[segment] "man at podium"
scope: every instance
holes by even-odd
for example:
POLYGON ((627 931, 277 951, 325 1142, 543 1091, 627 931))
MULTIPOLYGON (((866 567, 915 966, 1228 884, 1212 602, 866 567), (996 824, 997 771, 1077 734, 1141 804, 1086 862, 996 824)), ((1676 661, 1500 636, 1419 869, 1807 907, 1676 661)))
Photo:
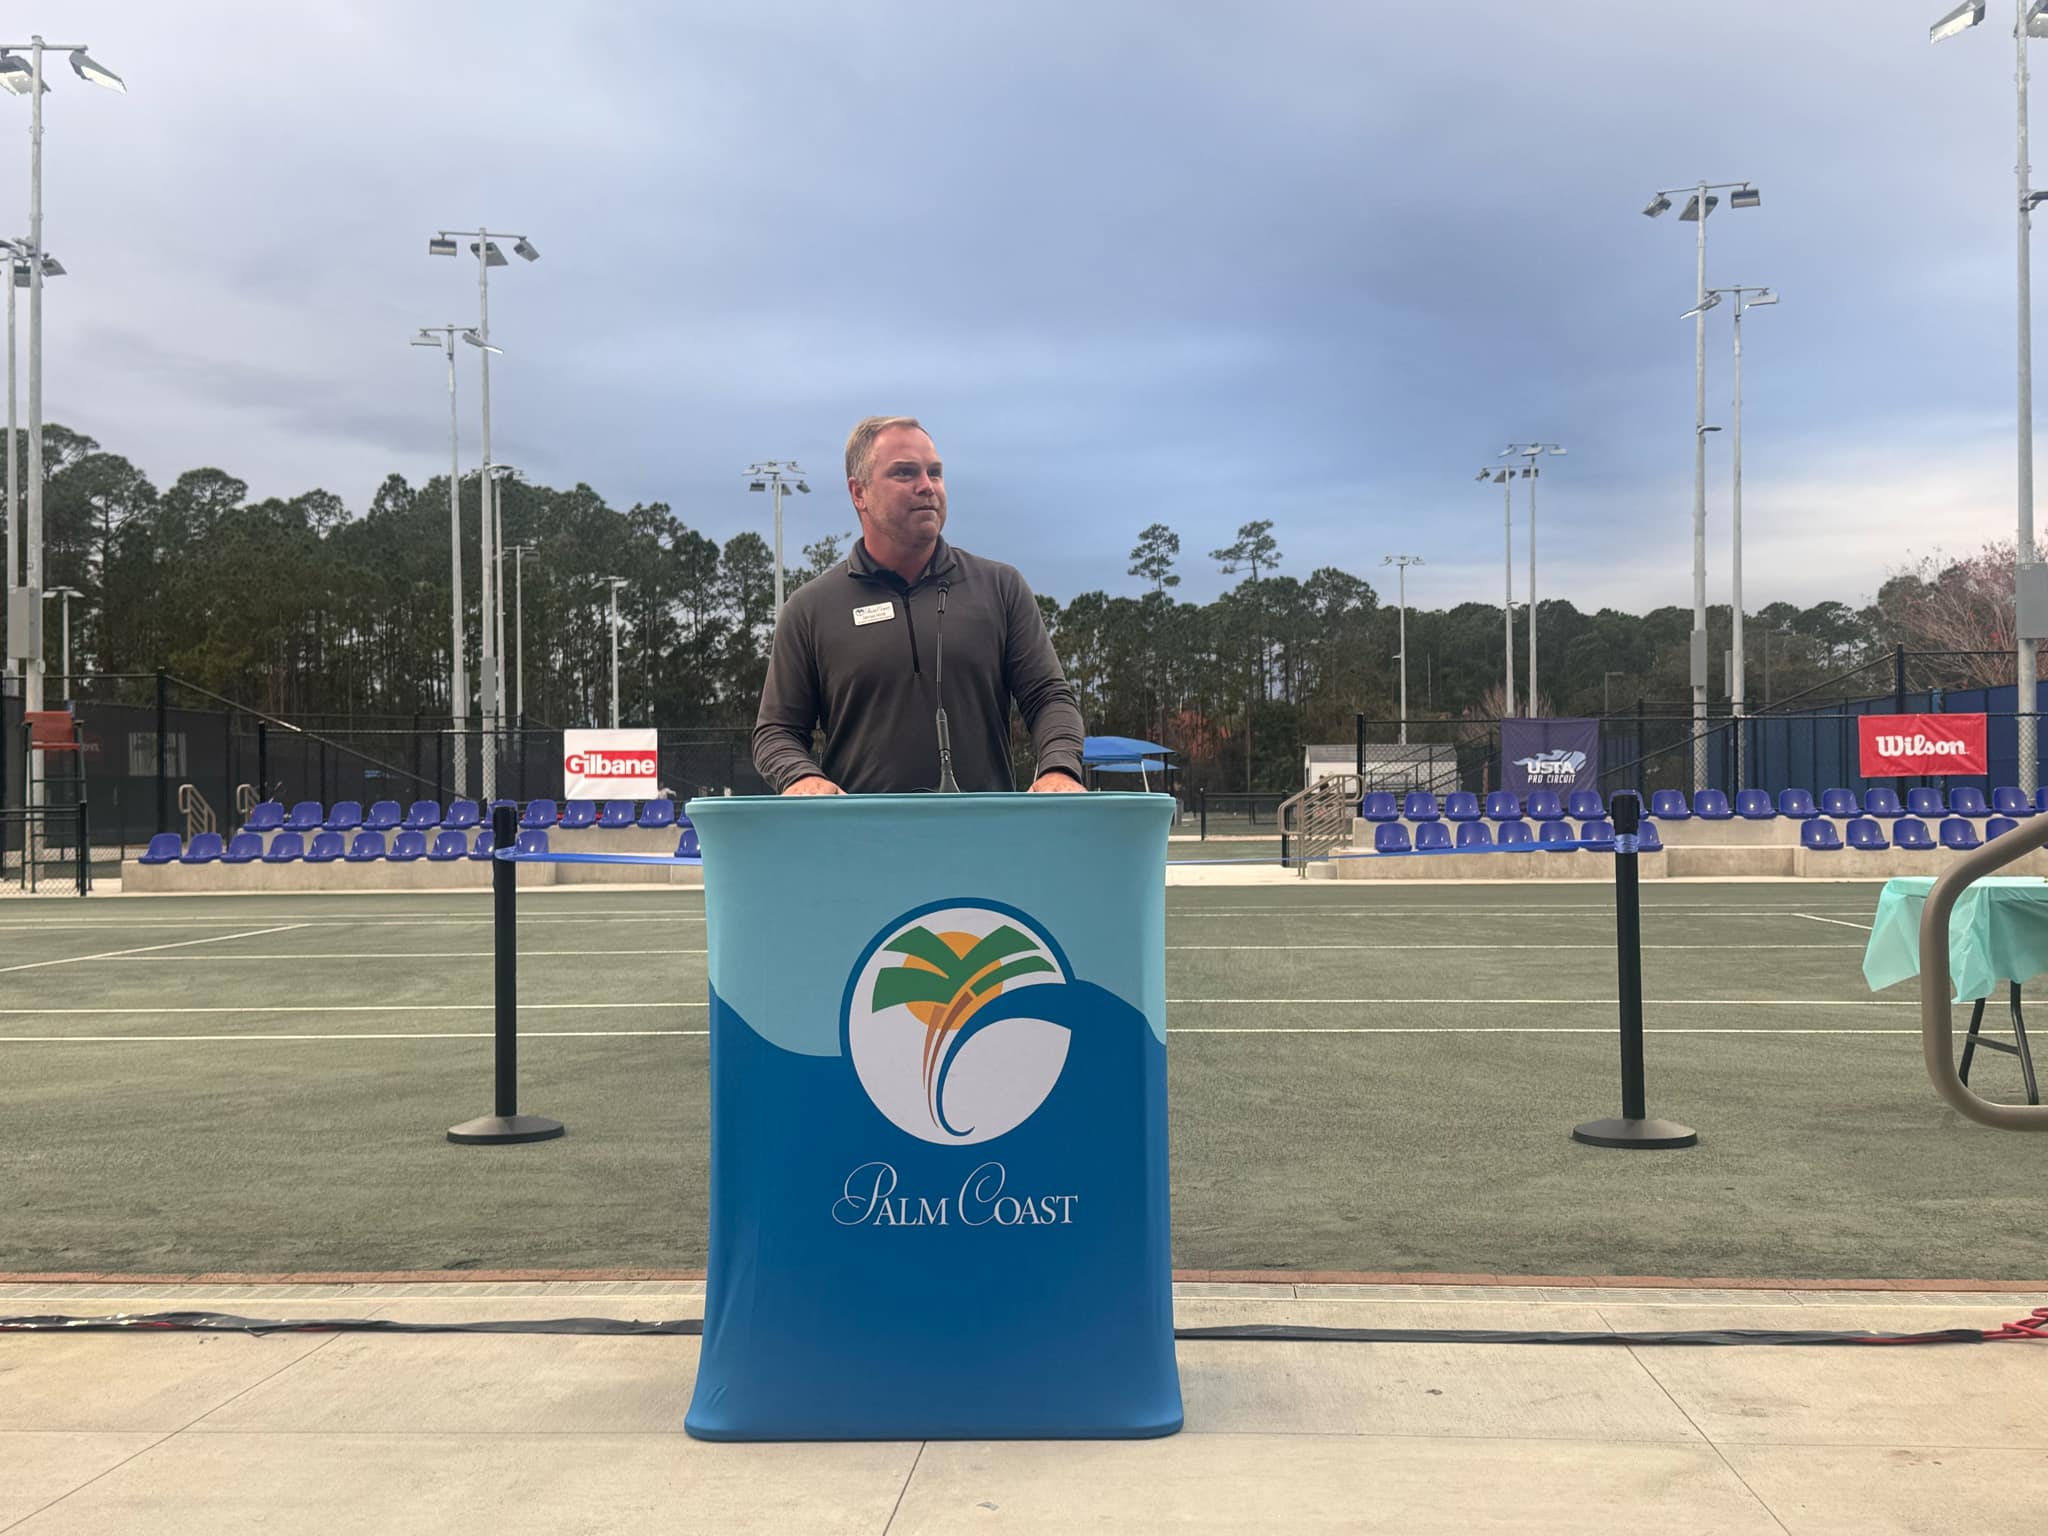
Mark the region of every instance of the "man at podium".
POLYGON ((863 532, 847 561, 790 594, 778 620, 752 742, 755 765, 773 791, 791 796, 928 790, 1013 791, 1008 727, 1012 699, 1032 735, 1036 762, 1032 792, 1081 791, 1083 721, 1029 587, 1016 568, 958 550, 943 539, 946 499, 942 460, 916 418, 868 417, 854 428, 846 444, 846 483, 863 532), (811 759, 812 730, 821 724, 825 735, 822 766, 811 759))

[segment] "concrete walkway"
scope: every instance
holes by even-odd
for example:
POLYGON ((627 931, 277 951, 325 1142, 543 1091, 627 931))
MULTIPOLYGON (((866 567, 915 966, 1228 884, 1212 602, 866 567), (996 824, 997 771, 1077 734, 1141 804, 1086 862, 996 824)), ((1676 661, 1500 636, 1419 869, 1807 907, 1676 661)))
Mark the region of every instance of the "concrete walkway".
MULTIPOLYGON (((1196 1342, 1180 1345, 1188 1428, 1167 1441, 707 1445, 681 1432, 698 1344, 689 1338, 328 1334, 272 1336, 0 1334, 0 1531, 12 1536, 73 1533, 466 1532, 862 1533, 1053 1532, 1437 1533, 1645 1530, 1704 1533, 2039 1532, 2048 1516, 2048 1417, 2040 1412, 2048 1351, 2038 1344, 1853 1348, 1196 1342)), ((1518 1287, 1185 1284, 1176 1289, 1180 1322, 1602 1331, 1723 1328, 1896 1329, 1997 1326, 2043 1304, 2035 1295, 1518 1287)), ((697 1316, 702 1294, 688 1282, 242 1286, 25 1285, 0 1288, 0 1315, 210 1309, 260 1316, 374 1316, 420 1319, 697 1316)))

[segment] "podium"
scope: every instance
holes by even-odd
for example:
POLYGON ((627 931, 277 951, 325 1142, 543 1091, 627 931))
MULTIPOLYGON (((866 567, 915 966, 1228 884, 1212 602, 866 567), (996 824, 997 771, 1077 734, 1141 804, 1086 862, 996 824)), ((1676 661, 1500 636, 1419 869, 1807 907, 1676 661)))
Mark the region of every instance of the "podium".
POLYGON ((1147 1437, 1178 1431, 1183 1416, 1173 1342, 1165 1096, 1164 863, 1172 800, 1160 795, 917 795, 697 799, 686 806, 704 850, 710 1007, 710 1235, 702 1353, 686 1430, 711 1440, 1147 1437))

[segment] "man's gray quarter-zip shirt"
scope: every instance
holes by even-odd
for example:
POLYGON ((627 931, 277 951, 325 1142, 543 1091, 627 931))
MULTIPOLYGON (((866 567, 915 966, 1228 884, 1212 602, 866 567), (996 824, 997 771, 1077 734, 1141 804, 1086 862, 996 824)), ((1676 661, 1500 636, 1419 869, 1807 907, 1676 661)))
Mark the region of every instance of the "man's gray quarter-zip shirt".
POLYGON ((752 743, 756 768, 776 794, 803 777, 820 773, 851 794, 933 790, 940 780, 936 714, 942 680, 956 780, 963 791, 1013 791, 1009 745, 1010 702, 1013 698, 1033 740, 1039 772, 1062 770, 1081 780, 1083 722, 1030 588, 1016 568, 957 550, 940 538, 923 575, 913 584, 873 562, 861 540, 847 561, 792 592, 778 621, 752 743), (813 729, 821 724, 826 738, 821 763, 811 757, 813 729))

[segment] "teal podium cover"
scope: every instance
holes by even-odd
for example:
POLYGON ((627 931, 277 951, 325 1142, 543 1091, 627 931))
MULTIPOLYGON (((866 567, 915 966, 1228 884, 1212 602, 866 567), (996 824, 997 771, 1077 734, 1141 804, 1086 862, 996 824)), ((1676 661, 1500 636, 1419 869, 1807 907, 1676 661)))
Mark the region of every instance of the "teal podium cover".
POLYGON ((1172 800, 1160 795, 916 795, 694 799, 686 808, 703 846, 710 997, 710 1226, 702 1354, 685 1428, 699 1438, 725 1440, 1143 1437, 1179 1430, 1183 1410, 1173 1346, 1165 1060, 1164 867, 1172 800))
MULTIPOLYGON (((1990 996, 2000 981, 2023 984, 2048 971, 2048 884, 2039 877, 1991 876, 1974 881, 1959 894, 1950 918, 1950 970, 1957 1003, 1990 996)), ((1862 966, 1870 989, 1879 990, 1920 974, 1920 924, 1933 877, 1892 877, 1881 892, 1862 966)))

